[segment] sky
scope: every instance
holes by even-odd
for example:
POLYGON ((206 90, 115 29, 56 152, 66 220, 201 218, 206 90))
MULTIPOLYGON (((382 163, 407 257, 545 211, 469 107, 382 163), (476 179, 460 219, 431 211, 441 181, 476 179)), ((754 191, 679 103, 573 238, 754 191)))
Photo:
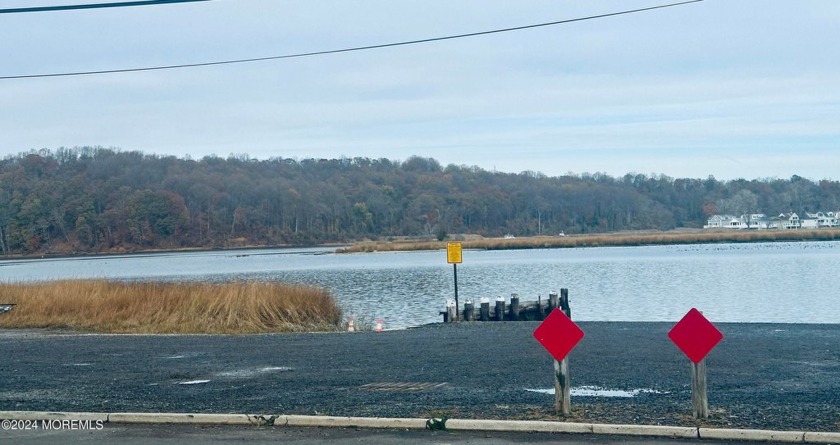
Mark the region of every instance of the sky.
MULTIPOLYGON (((799 177, 840 180, 840 60, 836 47, 840 37, 840 2, 829 0, 706 0, 686 5, 523 30, 412 45, 279 60, 180 69, 46 78, 0 79, 0 157, 43 148, 94 146, 180 157, 247 155, 255 159, 368 157, 402 161, 414 156, 436 158, 443 166, 453 164, 514 173, 533 171, 549 175, 604 173, 618 177, 628 173, 661 174, 676 178, 757 179, 799 177)), ((306 0, 215 0, 193 3, 69 11, 0 14, 0 77, 197 63, 332 50, 423 39, 580 18, 666 4, 675 1, 467 0, 386 1, 306 0)), ((108 2, 104 0, 5 0, 1 8, 108 2)))

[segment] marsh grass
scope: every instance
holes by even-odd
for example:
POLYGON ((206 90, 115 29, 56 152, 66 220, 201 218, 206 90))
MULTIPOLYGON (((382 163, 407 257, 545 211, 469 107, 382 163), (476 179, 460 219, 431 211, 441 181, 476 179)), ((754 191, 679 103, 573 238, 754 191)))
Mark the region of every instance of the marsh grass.
POLYGON ((65 280, 39 283, 0 283, 0 303, 16 303, 14 309, 0 316, 0 328, 60 328, 105 333, 197 333, 236 334, 311 331, 336 331, 342 322, 342 310, 330 293, 322 289, 308 286, 261 282, 238 282, 218 284, 195 283, 115 282, 103 280, 65 280))
MULTIPOLYGON (((491 238, 461 241, 462 247, 468 249, 503 250, 508 249, 558 248, 613 246, 627 246, 740 242, 803 241, 823 241, 840 240, 840 229, 820 229, 812 230, 800 229, 798 230, 780 230, 746 231, 718 230, 658 232, 631 232, 583 235, 577 235, 558 237, 539 236, 509 239, 499 238, 491 238)), ((368 242, 356 243, 337 252, 342 253, 370 252, 381 251, 432 250, 446 249, 446 242, 429 241, 411 242, 368 242)))

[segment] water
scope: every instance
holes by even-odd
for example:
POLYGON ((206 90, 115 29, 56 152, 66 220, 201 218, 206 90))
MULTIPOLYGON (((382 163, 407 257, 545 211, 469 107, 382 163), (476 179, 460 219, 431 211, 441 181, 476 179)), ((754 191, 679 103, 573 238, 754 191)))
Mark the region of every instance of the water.
MULTIPOLYGON (((522 301, 531 301, 564 287, 569 289, 573 317, 577 320, 614 321, 678 321, 690 307, 698 307, 712 322, 840 323, 840 304, 836 301, 840 284, 840 241, 780 243, 730 244, 490 251, 463 251, 463 263, 458 266, 459 298, 462 305, 465 300, 519 294, 522 301)), ((453 270, 443 251, 351 254, 334 254, 331 248, 291 249, 201 252, 13 261, 0 261, 0 279, 7 281, 40 281, 70 278, 97 278, 135 280, 174 280, 221 281, 241 279, 271 280, 320 285, 331 290, 350 317, 371 322, 382 318, 386 330, 442 321, 443 302, 454 297, 453 270)))
MULTIPOLYGON (((597 397, 620 398, 634 398, 641 394, 665 394, 666 392, 645 388, 627 390, 603 388, 594 386, 582 386, 580 387, 574 387, 570 388, 570 395, 577 397, 597 397)), ((555 395, 555 388, 548 388, 544 389, 525 389, 525 391, 551 395, 555 395)))

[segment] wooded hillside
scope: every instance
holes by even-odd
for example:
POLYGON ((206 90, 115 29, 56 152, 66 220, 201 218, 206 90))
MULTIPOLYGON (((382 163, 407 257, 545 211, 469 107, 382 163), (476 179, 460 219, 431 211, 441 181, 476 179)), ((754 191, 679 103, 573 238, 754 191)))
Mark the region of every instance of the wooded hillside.
POLYGON ((157 248, 228 247, 247 245, 301 245, 403 236, 442 237, 448 233, 480 234, 484 236, 587 233, 637 229, 666 229, 702 226, 709 215, 716 213, 768 213, 840 210, 840 184, 836 181, 813 182, 804 178, 722 181, 714 179, 676 179, 661 175, 628 174, 618 179, 601 173, 550 177, 532 171, 515 174, 491 172, 468 166, 442 166, 434 159, 415 157, 402 161, 363 158, 254 160, 246 156, 208 157, 197 160, 99 148, 82 148, 32 151, 0 160, 0 248, 3 254, 114 252, 157 248))

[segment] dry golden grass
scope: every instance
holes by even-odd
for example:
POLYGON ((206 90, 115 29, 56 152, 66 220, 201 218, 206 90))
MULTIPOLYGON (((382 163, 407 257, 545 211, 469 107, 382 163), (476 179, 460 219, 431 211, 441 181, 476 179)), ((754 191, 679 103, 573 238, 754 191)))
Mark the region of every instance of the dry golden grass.
MULTIPOLYGON (((631 232, 554 237, 540 236, 509 239, 495 238, 461 241, 462 247, 468 249, 502 250, 509 249, 554 248, 613 246, 628 246, 674 244, 687 244, 737 242, 802 241, 821 241, 840 240, 840 229, 801 230, 774 230, 752 231, 716 230, 659 232, 631 232)), ((370 252, 379 251, 438 250, 446 248, 446 242, 429 241, 413 242, 368 242, 354 244, 337 252, 342 253, 370 252)))
POLYGON ((187 283, 129 283, 100 280, 67 280, 41 283, 0 283, 0 303, 16 303, 14 309, 0 316, 0 328, 62 328, 85 331, 116 333, 210 333, 235 334, 302 331, 324 331, 337 330, 342 320, 342 312, 336 301, 326 290, 306 286, 259 282, 237 282, 221 284, 187 283))

